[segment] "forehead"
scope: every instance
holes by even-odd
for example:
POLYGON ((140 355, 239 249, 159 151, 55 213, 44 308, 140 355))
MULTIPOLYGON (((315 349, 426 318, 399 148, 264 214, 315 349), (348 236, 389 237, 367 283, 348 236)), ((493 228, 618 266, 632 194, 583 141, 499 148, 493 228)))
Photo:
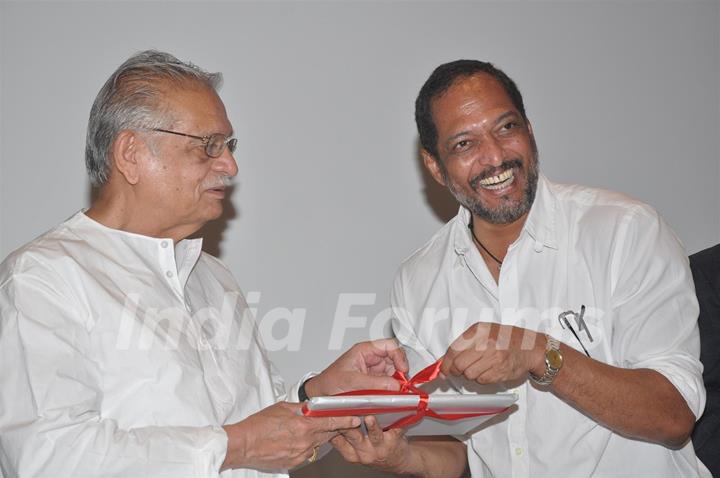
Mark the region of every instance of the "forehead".
POLYGON ((439 133, 458 122, 464 122, 469 119, 487 119, 511 111, 519 114, 512 101, 500 82, 490 75, 485 73, 481 73, 466 77, 457 78, 444 93, 432 101, 432 115, 439 133))
POLYGON ((188 84, 190 85, 180 85, 167 88, 164 93, 164 99, 170 114, 173 118, 175 127, 181 127, 188 132, 194 134, 203 134, 219 133, 230 134, 232 130, 224 105, 215 91, 211 88, 201 85, 188 84))

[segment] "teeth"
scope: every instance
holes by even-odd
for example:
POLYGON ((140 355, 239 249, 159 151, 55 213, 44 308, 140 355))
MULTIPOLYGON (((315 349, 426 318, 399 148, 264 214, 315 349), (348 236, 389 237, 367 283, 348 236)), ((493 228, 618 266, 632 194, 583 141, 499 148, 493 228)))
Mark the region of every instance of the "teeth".
POLYGON ((511 180, 514 176, 512 169, 509 169, 498 175, 480 180, 479 184, 484 187, 490 187, 495 189, 502 183, 506 181, 511 180))

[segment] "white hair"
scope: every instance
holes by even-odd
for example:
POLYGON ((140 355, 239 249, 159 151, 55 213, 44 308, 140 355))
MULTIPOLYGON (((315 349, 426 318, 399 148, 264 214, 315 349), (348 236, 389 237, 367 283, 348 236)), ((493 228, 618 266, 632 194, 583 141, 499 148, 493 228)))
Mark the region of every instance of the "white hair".
POLYGON ((222 83, 222 73, 209 73, 189 62, 182 62, 171 54, 154 50, 146 50, 133 55, 127 60, 113 73, 100 90, 91 109, 87 131, 85 161, 90 180, 94 186, 99 186, 107 182, 111 170, 110 157, 110 150, 115 139, 121 130, 164 128, 169 128, 172 121, 164 107, 163 95, 166 94, 168 84, 180 84, 191 82, 206 86, 217 91, 222 83))

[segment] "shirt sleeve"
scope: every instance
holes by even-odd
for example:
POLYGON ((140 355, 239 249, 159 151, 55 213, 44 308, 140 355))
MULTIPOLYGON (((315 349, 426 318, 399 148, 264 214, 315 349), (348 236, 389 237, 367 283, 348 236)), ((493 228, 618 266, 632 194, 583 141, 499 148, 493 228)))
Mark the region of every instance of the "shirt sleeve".
POLYGON ((392 313, 391 326, 392 332, 394 336, 400 343, 404 347, 408 361, 411 374, 419 371, 436 360, 426 346, 419 338, 415 328, 415 321, 410 310, 410 305, 407 301, 405 292, 403 272, 401 268, 394 281, 390 299, 392 313))
POLYGON ((7 478, 20 476, 28 478, 46 476, 59 477, 217 477, 227 449, 227 436, 221 427, 147 427, 121 430, 116 421, 102 416, 102 365, 92 360, 90 330, 86 313, 56 272, 40 265, 7 274, 0 274, 0 365, 0 444, 0 474, 7 478))
POLYGON ((618 233, 617 254, 613 254, 614 288, 612 295, 612 312, 614 316, 612 336, 612 352, 619 366, 636 369, 643 368, 656 370, 668 379, 684 398, 696 417, 701 416, 705 403, 705 391, 702 379, 702 366, 699 360, 700 343, 697 323, 698 307, 688 261, 682 245, 669 227, 656 212, 642 208, 628 216, 618 233))

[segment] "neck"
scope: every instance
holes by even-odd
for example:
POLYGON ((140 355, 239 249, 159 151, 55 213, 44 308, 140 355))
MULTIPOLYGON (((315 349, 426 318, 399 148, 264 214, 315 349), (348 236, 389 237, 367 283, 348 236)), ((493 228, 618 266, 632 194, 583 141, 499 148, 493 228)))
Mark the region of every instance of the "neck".
POLYGON ((483 254, 494 256, 499 262, 503 261, 510 245, 519 237, 527 217, 527 213, 512 223, 504 224, 498 224, 490 223, 480 218, 474 214, 472 216, 472 233, 477 241, 481 243, 480 250, 483 246, 491 253, 489 254, 483 250, 483 254))
POLYGON ((119 191, 107 184, 100 190, 96 199, 85 213, 90 218, 110 228, 156 238, 171 238, 175 244, 200 229, 194 225, 165 225, 162 211, 156 211, 150 206, 141 203, 131 191, 119 191))

